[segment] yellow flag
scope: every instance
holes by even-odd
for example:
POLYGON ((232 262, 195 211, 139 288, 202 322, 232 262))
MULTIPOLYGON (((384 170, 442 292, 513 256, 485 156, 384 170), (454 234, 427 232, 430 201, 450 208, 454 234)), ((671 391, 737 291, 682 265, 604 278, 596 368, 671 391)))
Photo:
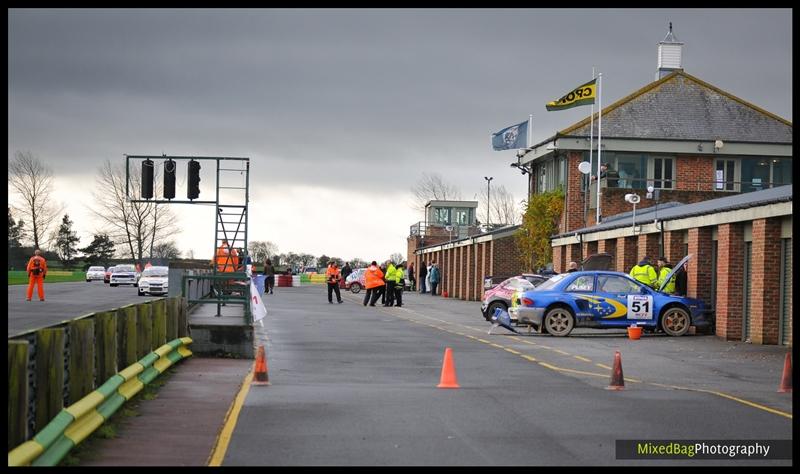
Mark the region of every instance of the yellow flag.
POLYGON ((596 87, 596 79, 595 79, 576 88, 557 100, 547 103, 546 108, 548 111, 563 110, 577 106, 594 104, 597 92, 596 87))

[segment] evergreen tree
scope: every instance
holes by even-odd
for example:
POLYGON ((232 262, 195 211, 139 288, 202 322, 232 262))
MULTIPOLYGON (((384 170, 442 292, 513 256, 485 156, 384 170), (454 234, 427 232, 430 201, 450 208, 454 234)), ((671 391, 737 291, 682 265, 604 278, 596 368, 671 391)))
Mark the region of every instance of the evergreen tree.
POLYGON ((111 259, 115 253, 114 244, 107 234, 98 234, 100 235, 95 235, 93 241, 86 247, 78 250, 86 255, 86 261, 88 265, 103 265, 104 267, 108 267, 111 259))
POLYGON ((76 232, 72 230, 73 222, 69 219, 68 214, 65 214, 56 236, 55 242, 56 252, 64 268, 69 268, 74 263, 75 257, 78 251, 76 245, 80 240, 77 236, 76 232))
POLYGON ((21 241, 24 237, 24 232, 23 228, 24 224, 23 220, 21 220, 17 223, 14 219, 11 212, 11 208, 8 206, 8 245, 9 249, 21 247, 21 241))

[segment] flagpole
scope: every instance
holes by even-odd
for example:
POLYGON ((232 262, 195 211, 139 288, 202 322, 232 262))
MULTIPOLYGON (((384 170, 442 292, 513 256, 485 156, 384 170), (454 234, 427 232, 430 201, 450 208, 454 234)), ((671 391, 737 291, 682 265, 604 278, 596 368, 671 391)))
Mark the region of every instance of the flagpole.
POLYGON ((602 113, 602 73, 599 73, 597 86, 598 92, 598 108, 599 112, 598 123, 598 154, 597 177, 597 194, 596 217, 596 224, 600 224, 601 208, 601 173, 600 169, 601 163, 601 147, 602 113))
MULTIPOLYGON (((593 124, 594 106, 594 102, 591 106, 590 123, 590 166, 593 161, 593 124)), ((587 216, 588 208, 590 197, 590 191, 587 183, 584 216, 584 225, 586 225, 587 216)), ((592 67, 592 79, 595 79, 596 74, 595 71, 595 67, 592 67)), ((587 175, 588 178, 591 175, 587 175)), ((590 178, 588 181, 590 182, 590 178)))
POLYGON ((532 144, 532 118, 532 114, 530 114, 529 117, 528 133, 527 142, 527 148, 531 148, 532 144))

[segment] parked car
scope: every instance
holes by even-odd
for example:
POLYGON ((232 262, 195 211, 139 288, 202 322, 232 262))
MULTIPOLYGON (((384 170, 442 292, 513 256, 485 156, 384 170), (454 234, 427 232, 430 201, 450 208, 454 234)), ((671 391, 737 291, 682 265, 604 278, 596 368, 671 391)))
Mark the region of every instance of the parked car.
POLYGON ((103 282, 107 284, 110 283, 110 278, 112 273, 113 274, 116 270, 116 266, 107 267, 109 268, 105 270, 103 282))
POLYGON ((138 292, 139 296, 152 295, 166 295, 168 292, 168 284, 169 268, 166 266, 152 266, 143 270, 138 281, 138 292))
POLYGON ((495 288, 501 283, 513 277, 523 277, 536 286, 540 283, 547 280, 552 275, 547 275, 535 273, 523 273, 522 275, 512 276, 489 276, 484 278, 484 290, 489 290, 495 288))
POLYGON ((90 282, 94 280, 104 280, 106 271, 105 267, 99 266, 90 266, 87 271, 85 277, 87 282, 90 282))
POLYGON ((547 280, 547 277, 536 274, 521 274, 504 280, 486 291, 481 301, 481 311, 485 319, 489 322, 497 307, 507 312, 512 303, 512 296, 517 292, 521 292, 533 289, 547 280))
POLYGON ((567 336, 576 327, 611 328, 624 328, 634 324, 652 330, 661 330, 671 336, 685 335, 691 326, 703 327, 711 324, 710 310, 704 302, 698 299, 671 295, 662 292, 667 283, 685 264, 692 255, 686 257, 672 270, 658 291, 640 283, 625 273, 609 271, 582 271, 556 275, 534 289, 523 292, 519 297, 519 305, 512 308, 508 313, 512 318, 516 318, 519 324, 530 324, 540 332, 546 332, 555 336, 567 336))
POLYGON ((365 274, 366 268, 361 268, 357 269, 354 269, 352 273, 345 279, 345 289, 349 290, 355 294, 359 293, 361 289, 365 287, 365 274))
POLYGON ((318 268, 316 267, 306 267, 303 271, 302 273, 309 274, 314 274, 318 273, 318 268))
POLYGON ((129 284, 137 287, 138 274, 133 265, 117 265, 110 278, 110 286, 114 287, 123 284, 129 284))

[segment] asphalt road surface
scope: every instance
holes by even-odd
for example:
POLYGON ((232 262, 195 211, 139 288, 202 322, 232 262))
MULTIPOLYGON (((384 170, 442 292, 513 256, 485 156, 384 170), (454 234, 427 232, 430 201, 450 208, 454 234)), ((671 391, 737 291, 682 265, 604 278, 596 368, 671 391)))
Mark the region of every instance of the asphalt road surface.
POLYGON ((143 302, 157 298, 148 296, 138 297, 137 288, 127 285, 112 287, 99 281, 85 282, 45 283, 45 302, 39 302, 35 287, 33 301, 26 301, 27 285, 8 285, 8 335, 13 336, 27 331, 49 326, 94 312, 110 310, 133 303, 143 302))
POLYGON ((489 325, 481 318, 477 303, 406 293, 403 308, 362 307, 360 295, 343 294, 345 304, 328 304, 324 287, 278 288, 264 299, 269 312, 265 329, 260 335, 267 349, 270 386, 250 386, 222 465, 651 465, 655 464, 712 465, 791 465, 791 461, 747 460, 616 460, 615 440, 709 439, 792 439, 791 394, 776 394, 785 348, 728 343, 709 336, 674 338, 653 336, 631 341, 618 331, 576 331, 574 337, 560 338, 538 335, 515 335, 498 327, 488 336, 489 325), (445 347, 452 348, 460 389, 437 389, 445 347), (626 384, 625 391, 608 391, 614 350, 621 351, 626 384))

